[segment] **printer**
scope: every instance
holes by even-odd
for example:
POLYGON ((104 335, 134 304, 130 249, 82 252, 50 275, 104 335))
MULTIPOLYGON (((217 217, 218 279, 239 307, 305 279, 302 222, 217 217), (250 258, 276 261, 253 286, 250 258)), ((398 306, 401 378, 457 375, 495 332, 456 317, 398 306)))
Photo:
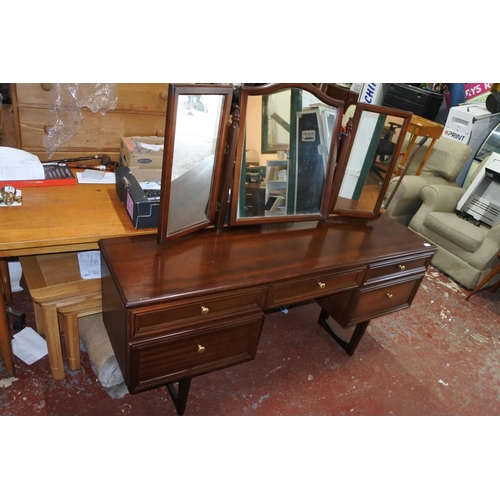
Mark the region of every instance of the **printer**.
POLYGON ((486 107, 484 102, 456 106, 450 109, 443 131, 442 136, 452 140, 466 144, 472 149, 472 153, 465 163, 457 179, 457 184, 462 186, 470 166, 484 141, 498 123, 500 123, 500 113, 491 113, 486 107))
POLYGON ((500 222, 500 153, 492 153, 483 165, 473 181, 460 200, 457 206, 458 212, 472 217, 476 220, 492 226, 500 222))

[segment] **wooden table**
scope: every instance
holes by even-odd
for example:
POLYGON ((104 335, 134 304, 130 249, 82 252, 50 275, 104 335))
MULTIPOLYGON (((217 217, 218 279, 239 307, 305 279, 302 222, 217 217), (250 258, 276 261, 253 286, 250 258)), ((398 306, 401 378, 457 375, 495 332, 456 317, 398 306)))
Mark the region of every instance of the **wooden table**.
POLYGON ((412 135, 410 142, 401 160, 400 164, 404 166, 415 144, 417 138, 427 136, 432 140, 419 166, 415 175, 420 175, 421 172, 432 150, 437 139, 441 137, 444 127, 443 125, 413 114, 408 130, 412 135))
MULTIPOLYGON (((76 251, 97 250, 99 239, 156 233, 156 228, 148 229, 134 229, 126 210, 118 198, 114 184, 103 185, 91 184, 78 184, 70 186, 33 187, 22 189, 23 199, 21 206, 0 206, 0 260, 5 265, 6 258, 30 255, 76 251)), ((61 346, 59 337, 46 336, 52 375, 56 378, 64 377, 61 346)), ((4 344, 11 337, 7 322, 0 321, 0 338, 4 344)))

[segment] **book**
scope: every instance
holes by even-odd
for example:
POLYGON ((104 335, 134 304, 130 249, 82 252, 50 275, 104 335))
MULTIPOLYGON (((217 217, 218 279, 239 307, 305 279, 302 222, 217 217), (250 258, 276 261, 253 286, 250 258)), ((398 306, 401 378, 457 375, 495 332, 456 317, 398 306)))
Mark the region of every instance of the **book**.
POLYGON ((0 147, 0 186, 9 185, 18 188, 57 185, 67 185, 76 184, 76 178, 71 169, 66 166, 57 164, 43 165, 37 156, 19 149, 6 147, 0 147))

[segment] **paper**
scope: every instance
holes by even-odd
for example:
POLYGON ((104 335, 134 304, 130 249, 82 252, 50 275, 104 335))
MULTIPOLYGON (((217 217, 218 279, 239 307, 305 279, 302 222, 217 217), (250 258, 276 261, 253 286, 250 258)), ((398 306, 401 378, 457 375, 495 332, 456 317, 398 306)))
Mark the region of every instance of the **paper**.
POLYGON ((48 351, 46 341, 35 331, 31 327, 27 327, 22 330, 13 336, 12 345, 13 353, 19 358, 27 364, 30 365, 47 355, 48 351))
POLYGON ((19 292, 24 290, 20 285, 20 281, 22 277, 22 268, 20 262, 16 260, 17 261, 8 261, 8 266, 11 284, 11 288, 12 292, 19 292))
POLYGON ((161 190, 161 180, 155 180, 153 181, 147 181, 139 182, 140 187, 144 190, 148 189, 155 190, 161 190))
POLYGON ((100 251, 90 251, 86 252, 79 252, 78 257, 80 272, 82 279, 96 279, 101 277, 100 251))
POLYGON ((139 144, 141 148, 146 150, 158 152, 158 151, 163 150, 164 146, 163 144, 158 144, 160 145, 144 143, 139 143, 139 144))
POLYGON ((37 156, 19 149, 7 147, 0 147, 0 181, 27 180, 45 179, 44 167, 37 156))
POLYGON ((82 184, 115 184, 115 173, 113 172, 106 172, 103 179, 102 180, 83 177, 83 172, 78 172, 76 173, 78 182, 82 184))

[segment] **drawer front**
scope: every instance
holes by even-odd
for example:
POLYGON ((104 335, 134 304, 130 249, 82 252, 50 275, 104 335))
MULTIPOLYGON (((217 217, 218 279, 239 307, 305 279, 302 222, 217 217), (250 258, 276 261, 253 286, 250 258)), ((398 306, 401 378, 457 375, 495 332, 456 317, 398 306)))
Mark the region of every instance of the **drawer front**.
POLYGON ((133 331, 135 336, 153 335, 167 328, 171 329, 188 322, 207 322, 213 319, 244 311, 262 311, 265 300, 266 288, 258 288, 244 291, 213 295, 189 301, 182 301, 173 305, 159 306, 155 309, 133 312, 133 331))
POLYGON ((393 278, 397 277, 399 275, 403 276, 405 274, 417 271, 424 272, 427 266, 428 257, 421 258, 410 260, 406 259, 388 261, 377 264, 371 264, 368 268, 364 283, 367 284, 376 282, 382 279, 393 278))
MULTIPOLYGON (((137 84, 123 84, 117 84, 117 94, 118 98, 115 110, 121 110, 155 112, 166 112, 169 85, 167 83, 147 84, 135 83, 137 84)), ((52 106, 56 99, 57 87, 53 84, 46 84, 36 83, 29 83, 27 84, 16 84, 16 90, 18 106, 47 107, 52 106)))
POLYGON ((422 276, 417 279, 411 279, 404 281, 393 282, 384 286, 368 287, 360 290, 358 299, 354 310, 351 316, 350 324, 353 324, 409 307, 421 282, 422 276))
POLYGON ((254 359, 263 322, 264 314, 260 313, 241 315, 230 320, 222 321, 205 328, 193 327, 152 340, 130 343, 130 363, 131 369, 128 376, 127 385, 130 392, 137 392, 159 386, 185 378, 198 375, 254 359))
POLYGON ((268 308, 291 304, 324 296, 344 290, 357 287, 360 283, 365 269, 357 269, 335 274, 320 275, 312 279, 281 283, 275 283, 271 285, 268 308))
MULTIPOLYGON (((165 127, 165 115, 145 115, 123 112, 109 111, 103 117, 100 113, 95 114, 90 111, 82 110, 83 119, 77 133, 68 141, 63 144, 65 150, 73 149, 77 150, 98 151, 102 149, 120 151, 121 137, 137 135, 144 136, 163 136, 165 127)), ((21 140, 23 149, 38 148, 46 148, 46 126, 48 118, 46 109, 34 108, 23 108, 19 110, 21 140)))

